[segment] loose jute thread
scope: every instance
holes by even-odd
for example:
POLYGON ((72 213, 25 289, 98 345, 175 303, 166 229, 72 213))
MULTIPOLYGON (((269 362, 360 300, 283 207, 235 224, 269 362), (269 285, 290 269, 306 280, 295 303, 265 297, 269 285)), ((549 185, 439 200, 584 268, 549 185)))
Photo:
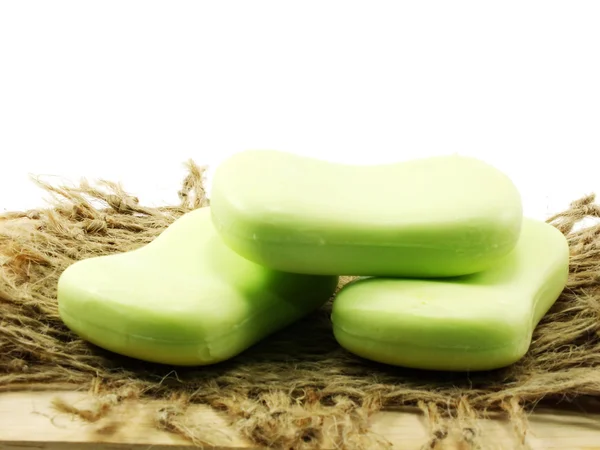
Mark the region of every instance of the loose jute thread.
MULTIPOLYGON (((202 404, 221 412, 244 438, 257 445, 285 449, 314 449, 326 444, 334 448, 373 449, 390 447, 387 441, 369 429, 370 416, 381 409, 410 406, 421 409, 430 434, 422 448, 437 448, 454 430, 467 448, 487 448, 488 444, 476 421, 494 410, 510 418, 519 443, 526 447, 527 424, 526 411, 541 400, 600 395, 600 282, 600 223, 578 229, 574 226, 587 217, 600 217, 600 210, 592 194, 573 202, 569 209, 547 220, 567 236, 571 254, 569 283, 558 301, 536 329, 530 350, 522 360, 508 368, 491 372, 464 374, 433 373, 397 368, 365 361, 344 351, 333 339, 330 322, 331 303, 300 322, 272 336, 230 361, 211 367, 184 369, 147 364, 106 352, 77 338, 62 323, 57 313, 56 283, 63 270, 75 261, 94 256, 128 251, 150 242, 183 213, 209 205, 203 186, 204 169, 189 161, 187 175, 179 192, 180 205, 165 207, 145 207, 118 184, 105 181, 68 186, 34 181, 55 198, 49 208, 3 214, 0 221, 0 391, 89 389, 99 400, 94 408, 82 409, 57 398, 55 408, 93 422, 108 414, 115 405, 147 398, 161 400, 164 406, 157 410, 154 421, 157 428, 178 434, 197 446, 210 445, 218 432, 192 420, 186 412, 191 405, 202 404)), ((104 425, 106 433, 119 424, 104 425)), ((350 279, 343 277, 340 287, 350 279)))

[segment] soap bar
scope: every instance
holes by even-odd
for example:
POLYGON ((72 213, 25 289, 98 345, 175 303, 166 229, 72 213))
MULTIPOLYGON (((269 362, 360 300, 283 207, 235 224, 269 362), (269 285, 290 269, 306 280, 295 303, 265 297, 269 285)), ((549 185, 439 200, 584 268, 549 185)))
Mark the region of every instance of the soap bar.
POLYGON ((214 229, 209 208, 201 208, 188 213, 173 223, 151 243, 131 252, 90 258, 74 263, 63 272, 58 283, 58 305, 61 318, 70 329, 84 339, 112 352, 151 362, 185 366, 214 364, 234 357, 270 334, 288 325, 324 304, 334 293, 338 279, 334 276, 317 276, 286 273, 265 268, 241 257, 224 245, 214 229))
POLYGON ((413 279, 365 277, 356 280, 343 287, 335 298, 331 317, 335 337, 341 346, 359 356, 382 363, 420 369, 456 371, 475 371, 495 369, 511 365, 523 357, 531 344, 532 332, 564 289, 568 277, 569 251, 566 238, 551 225, 531 219, 524 219, 521 236, 515 249, 493 268, 477 274, 453 278, 435 279, 413 279))
POLYGON ((381 165, 354 165, 334 163, 272 150, 252 150, 235 154, 216 168, 212 184, 211 203, 213 220, 218 232, 228 246, 245 258, 268 267, 289 272, 328 275, 439 277, 464 275, 484 270, 492 266, 514 248, 519 236, 522 219, 521 196, 512 181, 496 168, 474 158, 449 155, 381 165))

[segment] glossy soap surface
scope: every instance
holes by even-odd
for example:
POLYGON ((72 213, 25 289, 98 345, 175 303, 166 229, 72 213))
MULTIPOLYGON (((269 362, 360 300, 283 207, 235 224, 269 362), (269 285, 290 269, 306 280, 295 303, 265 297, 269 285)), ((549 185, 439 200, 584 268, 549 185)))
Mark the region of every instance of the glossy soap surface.
POLYGON ((86 340, 113 352, 148 361, 176 365, 202 365, 216 363, 233 357, 273 332, 280 329, 319 307, 330 298, 337 284, 337 277, 290 274, 267 269, 239 256, 224 245, 214 229, 208 207, 189 212, 175 222, 150 244, 131 252, 88 259, 73 264, 63 272, 58 285, 58 301, 61 318, 69 328, 86 340))
POLYGON ((384 165, 361 166, 332 163, 276 151, 257 150, 238 153, 221 164, 215 172, 211 194, 211 207, 214 224, 226 244, 246 258, 269 267, 290 272, 337 275, 360 275, 433 277, 465 275, 489 268, 515 247, 521 227, 522 209, 520 194, 510 179, 493 167, 476 159, 458 156, 443 156, 384 165))
POLYGON ((569 252, 566 239, 558 230, 546 223, 525 218, 522 235, 515 250, 496 266, 488 271, 455 279, 430 280, 375 278, 362 278, 347 285, 338 293, 333 305, 332 318, 335 337, 347 350, 365 358, 393 365, 432 370, 471 371, 501 368, 519 360, 529 348, 533 330, 562 292, 568 276, 569 252))

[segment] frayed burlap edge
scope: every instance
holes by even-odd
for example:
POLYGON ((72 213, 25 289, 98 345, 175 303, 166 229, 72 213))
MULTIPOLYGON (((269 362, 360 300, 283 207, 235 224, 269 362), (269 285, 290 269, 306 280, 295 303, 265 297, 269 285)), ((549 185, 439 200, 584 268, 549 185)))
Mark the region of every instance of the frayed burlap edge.
MULTIPOLYGON (((600 307, 600 224, 581 229, 574 227, 586 217, 600 217, 600 210, 592 194, 572 203, 569 209, 547 220, 567 236, 571 252, 569 281, 560 299, 537 327, 529 353, 517 364, 498 371, 468 374, 430 373, 384 366, 357 358, 341 349, 332 337, 329 317, 330 305, 225 363, 201 369, 183 369, 147 364, 108 353, 82 341, 64 327, 58 315, 55 295, 56 281, 63 270, 75 261, 97 255, 127 251, 148 243, 171 223, 189 210, 209 205, 202 180, 205 169, 189 161, 187 175, 179 192, 180 205, 165 207, 146 207, 116 183, 102 181, 93 185, 83 180, 78 186, 54 185, 36 179, 36 183, 55 198, 50 208, 3 214, 0 224, 0 391, 25 390, 90 389, 99 400, 93 409, 81 409, 57 399, 55 408, 93 422, 121 403, 146 398, 162 399, 168 405, 156 411, 156 427, 182 436, 197 446, 212 444, 211 430, 191 421, 186 412, 191 404, 205 404, 225 414, 243 437, 256 444, 273 448, 313 449, 327 443, 336 448, 361 449, 388 448, 389 442, 369 430, 369 418, 378 410, 410 405, 420 408, 427 421, 430 435, 422 448, 436 448, 454 429, 468 448, 486 448, 486 439, 477 426, 477 419, 486 417, 489 411, 500 411, 510 418, 519 441, 526 447, 526 411, 545 398, 560 400, 600 395, 600 341, 598 334, 600 307)), ((343 277, 340 287, 350 279, 343 277)))

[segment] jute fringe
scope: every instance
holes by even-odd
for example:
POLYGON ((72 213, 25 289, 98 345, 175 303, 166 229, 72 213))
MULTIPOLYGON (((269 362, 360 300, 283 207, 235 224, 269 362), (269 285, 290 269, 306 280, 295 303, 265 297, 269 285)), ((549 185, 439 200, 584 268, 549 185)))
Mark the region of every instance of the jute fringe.
POLYGON ((423 448, 434 448, 456 430, 467 448, 486 448, 486 441, 476 423, 490 411, 499 411, 511 418, 518 440, 526 448, 527 421, 525 412, 543 399, 560 399, 600 395, 600 320, 600 223, 576 230, 575 225, 587 217, 600 217, 600 209, 591 195, 573 202, 570 208, 548 220, 568 237, 571 252, 570 277, 562 296, 535 331, 529 353, 515 365, 494 372, 465 374, 431 373, 384 366, 359 359, 341 349, 332 336, 329 317, 330 303, 308 318, 272 336, 226 364, 198 369, 181 369, 147 364, 111 354, 80 340, 64 327, 57 313, 55 290, 60 273, 75 261, 92 256, 122 252, 147 244, 184 212, 208 205, 202 182, 204 169, 189 161, 188 174, 179 193, 180 205, 156 208, 145 207, 118 184, 104 181, 92 185, 83 180, 78 186, 54 185, 37 180, 37 184, 56 198, 51 208, 4 214, 0 220, 0 391, 25 390, 90 389, 99 398, 96 408, 82 410, 57 399, 56 408, 96 422, 112 408, 128 399, 151 398, 164 400, 167 405, 156 412, 156 427, 183 436, 198 447, 212 443, 211 430, 190 420, 185 411, 192 404, 203 404, 225 413, 243 436, 258 445, 284 449, 317 449, 327 437, 334 448, 389 448, 389 443, 369 430, 369 417, 380 409, 410 405, 421 408, 431 433, 423 448))

